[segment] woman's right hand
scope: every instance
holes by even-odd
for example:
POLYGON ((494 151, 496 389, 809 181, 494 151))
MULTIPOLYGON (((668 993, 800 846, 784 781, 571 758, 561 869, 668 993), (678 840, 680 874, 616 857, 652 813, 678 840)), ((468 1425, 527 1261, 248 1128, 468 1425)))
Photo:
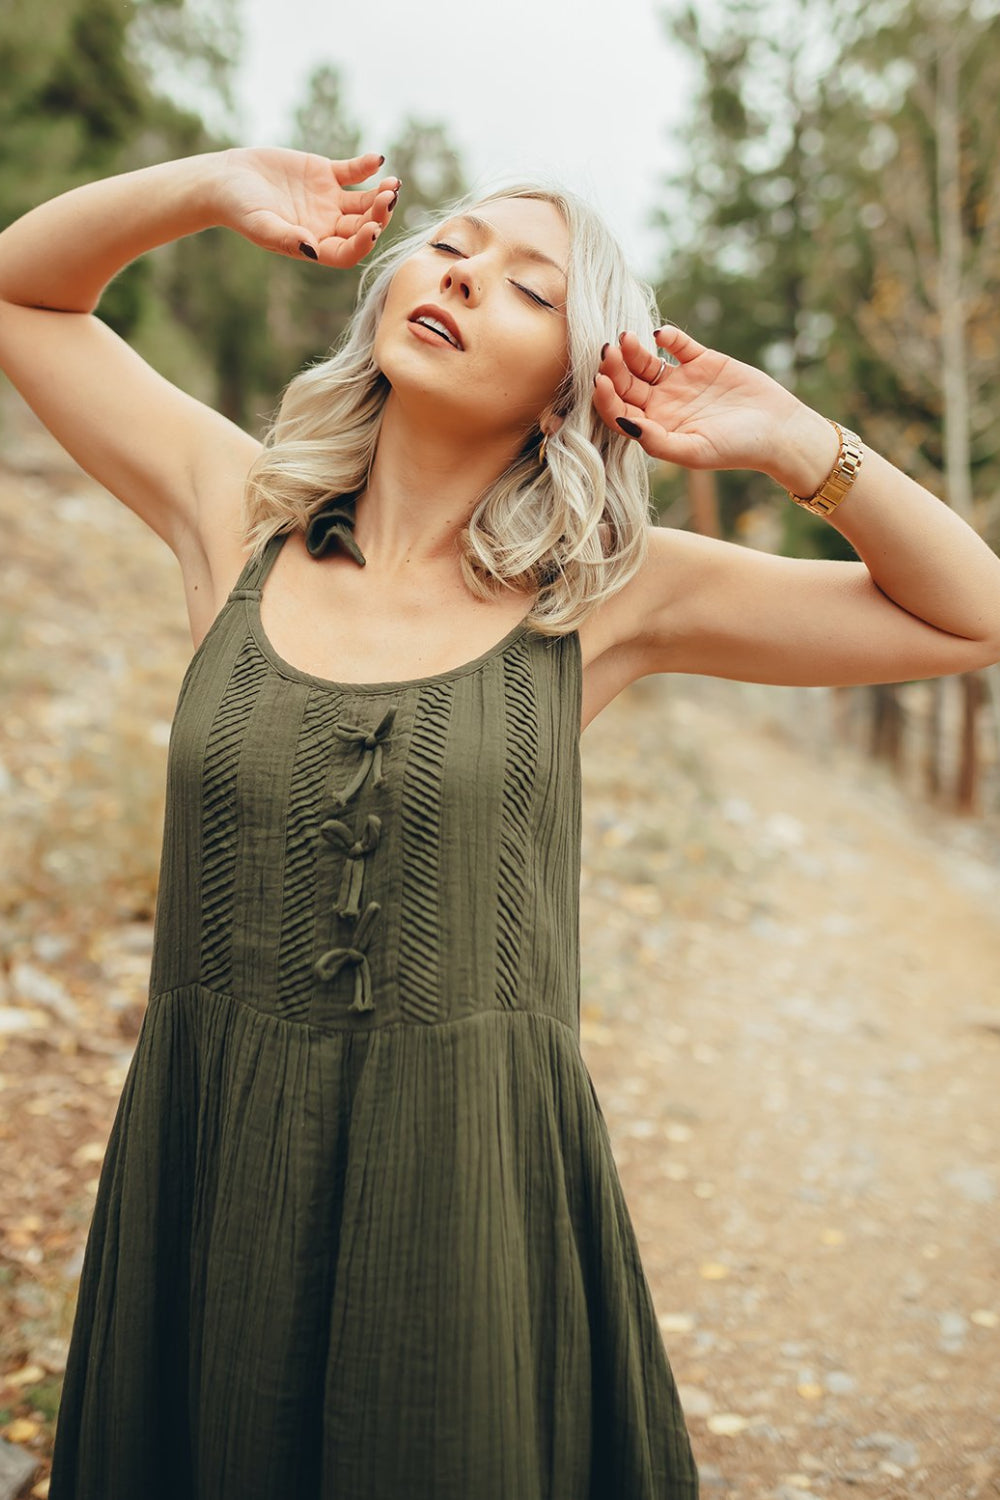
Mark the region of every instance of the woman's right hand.
POLYGON ((339 162, 315 154, 284 148, 233 148, 221 153, 221 169, 213 194, 219 222, 266 250, 300 259, 314 259, 327 266, 345 268, 354 266, 372 249, 392 213, 400 185, 398 177, 384 178, 376 188, 348 191, 370 178, 385 159, 374 152, 339 162))

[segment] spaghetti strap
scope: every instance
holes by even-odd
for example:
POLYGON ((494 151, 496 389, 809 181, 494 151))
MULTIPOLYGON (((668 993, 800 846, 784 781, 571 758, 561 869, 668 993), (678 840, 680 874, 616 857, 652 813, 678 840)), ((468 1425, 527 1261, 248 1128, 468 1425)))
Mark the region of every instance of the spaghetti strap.
POLYGON ((260 552, 248 559, 228 597, 227 602, 243 598, 260 598, 264 584, 276 558, 288 534, 288 532, 274 534, 266 543, 260 552))

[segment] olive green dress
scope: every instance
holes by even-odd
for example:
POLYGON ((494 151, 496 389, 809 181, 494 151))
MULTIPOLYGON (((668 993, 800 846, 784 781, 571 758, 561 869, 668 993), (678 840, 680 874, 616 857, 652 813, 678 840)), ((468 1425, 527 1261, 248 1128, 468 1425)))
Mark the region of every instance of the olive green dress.
MULTIPOLYGON (((698 1476, 600 1107, 579 1047, 580 649, 577 633, 545 639, 523 622, 473 662, 420 680, 342 685, 300 671, 278 657, 260 627, 260 591, 283 539, 276 536, 245 570, 186 671, 170 740, 166 821, 149 1002, 110 1138, 85 1257, 58 1422, 49 1500, 692 1500, 698 1476)), ((310 552, 341 544, 358 556, 348 502, 326 506, 307 533, 310 552)))

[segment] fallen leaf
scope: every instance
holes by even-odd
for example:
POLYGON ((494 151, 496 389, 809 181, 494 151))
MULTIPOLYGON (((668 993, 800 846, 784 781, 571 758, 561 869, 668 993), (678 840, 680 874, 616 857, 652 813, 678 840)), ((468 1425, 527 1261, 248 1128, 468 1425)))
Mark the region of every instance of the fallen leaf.
POLYGON ((39 1364, 27 1364, 19 1369, 5 1374, 2 1378, 2 1383, 9 1386, 20 1387, 26 1385, 32 1385, 44 1380, 46 1372, 39 1364))
POLYGON ((27 1418, 16 1418, 2 1429, 2 1435, 11 1443, 22 1444, 30 1441, 38 1435, 40 1428, 39 1423, 27 1418))

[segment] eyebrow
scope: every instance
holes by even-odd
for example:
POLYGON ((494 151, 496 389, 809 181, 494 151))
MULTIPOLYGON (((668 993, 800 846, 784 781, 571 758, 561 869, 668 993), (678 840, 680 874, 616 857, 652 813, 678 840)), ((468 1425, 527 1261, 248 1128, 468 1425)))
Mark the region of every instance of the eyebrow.
MULTIPOLYGON (((517 258, 553 268, 565 279, 567 275, 566 269, 550 257, 534 247, 520 243, 510 245, 510 249, 517 258)), ((473 214, 461 214, 451 222, 467 224, 478 232, 487 236, 501 237, 492 225, 473 214)))

